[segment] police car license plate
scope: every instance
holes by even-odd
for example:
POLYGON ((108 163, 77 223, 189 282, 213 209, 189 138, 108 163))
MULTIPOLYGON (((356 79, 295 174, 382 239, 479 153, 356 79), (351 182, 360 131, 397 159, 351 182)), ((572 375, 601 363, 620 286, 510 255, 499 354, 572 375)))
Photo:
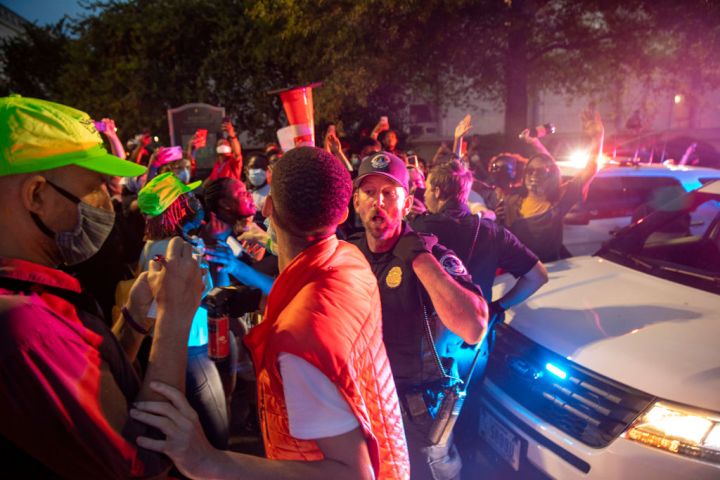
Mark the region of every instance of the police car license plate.
POLYGON ((489 412, 485 410, 481 410, 480 415, 480 422, 479 433, 486 443, 490 445, 497 454, 510 464, 515 471, 519 470, 520 465, 521 439, 506 427, 489 412))

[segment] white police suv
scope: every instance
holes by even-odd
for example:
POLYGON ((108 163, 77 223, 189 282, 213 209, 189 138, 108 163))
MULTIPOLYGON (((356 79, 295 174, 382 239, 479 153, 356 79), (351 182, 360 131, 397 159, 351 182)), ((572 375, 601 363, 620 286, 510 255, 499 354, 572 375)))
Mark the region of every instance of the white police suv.
MULTIPOLYGON (((634 215, 639 216, 638 208, 648 203, 657 205, 670 198, 695 189, 711 181, 720 179, 720 170, 700 167, 680 166, 664 166, 660 164, 646 165, 641 164, 632 166, 607 165, 603 167, 589 185, 587 199, 574 207, 565 218, 564 233, 564 244, 573 256, 594 254, 613 233, 630 224, 634 215)), ((572 162, 557 162, 564 177, 572 176, 579 170, 572 162)))
MULTIPOLYGON (((482 391, 483 406, 478 429, 484 448, 523 478, 594 479, 720 479, 720 180, 678 197, 613 236, 594 257, 581 256, 547 264, 551 281, 522 305, 507 314, 505 323, 499 326, 482 391)), ((499 277, 494 298, 513 285, 514 279, 499 277)))

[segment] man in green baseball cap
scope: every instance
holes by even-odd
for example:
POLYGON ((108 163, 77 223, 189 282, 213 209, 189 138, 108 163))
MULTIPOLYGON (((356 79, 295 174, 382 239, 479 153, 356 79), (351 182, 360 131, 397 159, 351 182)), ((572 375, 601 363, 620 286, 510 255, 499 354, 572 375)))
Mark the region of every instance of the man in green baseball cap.
POLYGON ((146 168, 108 154, 88 114, 50 101, 13 96, 0 98, 0 339, 0 410, 0 450, 25 476, 43 478, 126 478, 138 475, 153 477, 166 473, 171 466, 165 457, 136 447, 134 438, 146 428, 128 417, 128 406, 136 401, 157 398, 149 382, 160 380, 184 389, 187 336, 203 288, 200 268, 193 259, 191 246, 177 237, 170 242, 165 259, 138 277, 130 292, 128 303, 111 331, 104 323, 93 299, 85 297, 77 279, 56 268, 59 264, 72 265, 92 257, 106 240, 116 218, 104 180, 108 176, 134 176, 142 174, 146 168), (145 315, 154 298, 158 304, 151 360, 143 380, 139 379, 131 364, 152 323, 145 315))

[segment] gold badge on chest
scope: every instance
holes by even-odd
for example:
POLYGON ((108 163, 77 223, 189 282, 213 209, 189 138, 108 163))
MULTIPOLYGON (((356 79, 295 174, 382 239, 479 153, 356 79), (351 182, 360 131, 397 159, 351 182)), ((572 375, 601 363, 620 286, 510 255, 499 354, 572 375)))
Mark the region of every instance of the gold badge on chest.
POLYGON ((386 277, 385 281, 387 286, 391 288, 396 288, 401 284, 402 280, 402 269, 398 266, 394 266, 396 267, 391 268, 386 277))

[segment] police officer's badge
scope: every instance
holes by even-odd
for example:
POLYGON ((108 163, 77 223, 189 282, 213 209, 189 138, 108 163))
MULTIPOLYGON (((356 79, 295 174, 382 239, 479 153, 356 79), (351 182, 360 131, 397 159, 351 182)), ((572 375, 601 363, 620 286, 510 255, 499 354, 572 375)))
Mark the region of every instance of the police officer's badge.
POLYGON ((371 166, 375 169, 383 169, 387 167, 390 162, 390 161, 386 156, 381 154, 374 157, 371 161, 371 166))
POLYGON ((391 288, 396 288, 401 284, 402 280, 402 271, 399 266, 395 266, 390 269, 387 275, 385 281, 386 285, 391 288))
POLYGON ((439 262, 446 272, 453 276, 462 276, 467 274, 467 270, 461 261, 457 256, 451 254, 447 254, 442 256, 439 262))

